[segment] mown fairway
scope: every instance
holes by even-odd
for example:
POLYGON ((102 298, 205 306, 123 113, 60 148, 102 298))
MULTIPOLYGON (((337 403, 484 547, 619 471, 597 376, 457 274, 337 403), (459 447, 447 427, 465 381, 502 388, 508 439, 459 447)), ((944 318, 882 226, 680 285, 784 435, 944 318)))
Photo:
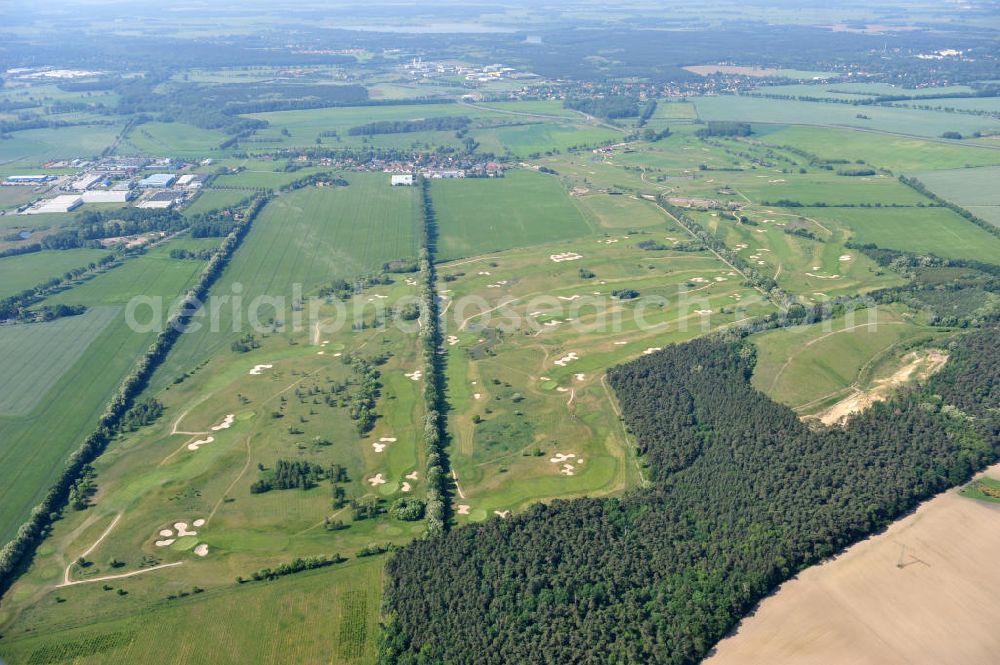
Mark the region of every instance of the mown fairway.
POLYGON ((26 334, 12 327, 2 332, 13 337, 4 347, 4 357, 34 356, 47 358, 44 372, 36 362, 34 372, 21 368, 22 380, 14 384, 5 382, 2 389, 8 409, 31 410, 23 415, 0 417, 0 540, 6 540, 15 531, 60 470, 62 461, 94 427, 95 421, 125 374, 133 367, 136 357, 147 348, 156 333, 137 333, 129 328, 121 309, 134 294, 162 298, 166 307, 194 281, 203 264, 197 261, 179 261, 168 258, 169 243, 70 290, 61 293, 45 302, 83 304, 96 309, 91 316, 73 317, 49 324, 44 335, 26 334), (117 314, 101 328, 100 317, 111 311, 117 314), (80 343, 91 335, 90 345, 80 343))
MULTIPOLYGON (((240 295, 245 309, 258 297, 284 298, 278 313, 274 307, 262 306, 259 311, 262 322, 271 317, 282 319, 291 310, 294 285, 300 285, 304 295, 313 294, 318 287, 338 278, 352 278, 378 271, 385 262, 400 259, 416 259, 417 188, 391 188, 388 176, 353 173, 346 176, 350 183, 347 187, 322 188, 310 187, 276 197, 255 221, 252 231, 213 290, 213 295, 240 295)), ((246 332, 241 324, 234 325, 231 306, 221 307, 218 326, 205 325, 201 330, 182 336, 161 372, 158 381, 168 380, 228 347, 231 341, 246 332)))
MULTIPOLYGON (((77 628, 15 640, 4 639, 0 653, 10 664, 78 662, 96 665, 212 665, 258 663, 357 665, 374 661, 384 555, 279 580, 213 590, 202 594, 142 607, 128 597, 114 597, 94 586, 97 594, 103 594, 119 606, 111 618, 77 628)), ((77 620, 86 619, 84 607, 89 603, 76 588, 62 592, 77 608, 77 620)))
POLYGON ((434 181, 430 187, 439 226, 438 256, 445 260, 563 240, 579 239, 593 231, 556 178, 535 172, 514 171, 499 179, 471 179, 434 181))

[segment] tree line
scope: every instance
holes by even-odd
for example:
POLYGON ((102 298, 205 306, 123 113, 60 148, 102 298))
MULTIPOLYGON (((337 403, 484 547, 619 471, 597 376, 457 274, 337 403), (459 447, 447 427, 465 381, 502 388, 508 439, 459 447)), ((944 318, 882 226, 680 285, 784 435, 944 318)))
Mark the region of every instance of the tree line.
POLYGON ((846 426, 814 430, 793 412, 751 386, 756 349, 738 334, 717 335, 670 347, 611 370, 608 376, 650 471, 651 486, 616 498, 560 500, 533 506, 520 515, 464 527, 406 546, 388 562, 379 663, 619 663, 688 665, 698 662, 754 604, 786 579, 886 525, 928 497, 964 480, 1000 454, 1000 332, 994 327, 969 333, 950 344, 951 361, 923 387, 912 388, 853 417, 846 426))
POLYGON ((443 116, 445 117, 418 119, 419 120, 378 121, 349 128, 348 134, 352 136, 369 136, 381 134, 410 133, 414 132, 462 130, 468 127, 471 122, 470 118, 466 116, 443 116))

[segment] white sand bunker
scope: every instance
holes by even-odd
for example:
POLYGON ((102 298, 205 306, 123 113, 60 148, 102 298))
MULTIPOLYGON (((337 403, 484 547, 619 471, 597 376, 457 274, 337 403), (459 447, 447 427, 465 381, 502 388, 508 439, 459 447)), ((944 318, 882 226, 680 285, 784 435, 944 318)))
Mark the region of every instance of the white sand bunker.
POLYGON ((409 482, 403 482, 401 485, 401 491, 404 492, 410 492, 411 490, 411 486, 409 482))
POLYGON ((479 271, 478 274, 480 276, 490 276, 491 273, 488 271, 479 271))
POLYGON ((765 265, 766 263, 766 262, 762 260, 758 260, 757 263, 759 265, 765 265))
POLYGON ((342 356, 342 353, 340 352, 338 352, 333 354, 333 357, 338 357, 342 356))
POLYGON ((564 464, 560 470, 560 473, 567 476, 573 476, 575 471, 573 465, 569 464, 564 464))
POLYGON ((708 283, 709 281, 708 279, 701 277, 695 277, 688 280, 694 283, 708 283))
POLYGON ((717 276, 713 279, 717 282, 722 282, 727 281, 727 277, 717 276))
POLYGON ((395 437, 382 437, 378 440, 383 443, 393 443, 397 442, 398 439, 395 437))
POLYGON ((555 262, 560 262, 578 260, 583 258, 583 256, 574 252, 567 252, 563 253, 550 255, 549 259, 555 262))
POLYGON ((323 355, 326 353, 323 351, 319 351, 318 353, 317 351, 317 355, 323 355))
POLYGON ((648 348, 644 350, 643 355, 648 355, 659 351, 662 350, 662 347, 648 347, 648 348))
POLYGON ((553 320, 544 323, 545 326, 552 327, 560 325, 561 321, 557 320, 553 320))
POLYGON ((494 514, 504 519, 508 517, 510 515, 510 511, 508 510, 500 511, 498 510, 494 510, 494 514))
POLYGON ((212 427, 211 428, 212 431, 217 431, 230 428, 234 422, 235 418, 235 414, 227 414, 224 418, 219 424, 212 427))
POLYGON ((576 300, 580 298, 582 296, 578 295, 575 295, 571 296, 559 296, 559 299, 565 301, 569 301, 571 302, 576 300))
POLYGON ((379 473, 371 478, 367 479, 367 483, 368 481, 372 487, 376 487, 380 485, 386 484, 387 481, 384 479, 383 474, 379 473))
POLYGON ((565 462, 571 459, 576 458, 576 454, 572 453, 564 454, 558 453, 553 457, 548 460, 554 464, 560 464, 565 462))
POLYGON ((446 340, 449 345, 454 345, 458 343, 459 342, 459 338, 453 335, 448 335, 450 336, 447 336, 446 340))
POLYGON ((196 546, 193 551, 197 556, 201 557, 205 557, 208 553, 209 549, 207 544, 201 543, 196 546))
POLYGON ((851 255, 848 255, 844 254, 846 255, 841 255, 838 260, 841 262, 845 262, 853 260, 851 255))
POLYGON ((170 539, 158 540, 154 543, 156 547, 166 547, 172 545, 175 541, 175 539, 171 538, 170 539))
POLYGON ((462 515, 470 515, 471 506, 466 504, 459 504, 457 508, 457 514, 462 515))
POLYGON ((204 439, 200 439, 193 442, 187 445, 188 450, 192 451, 196 451, 202 446, 211 443, 215 440, 213 436, 209 436, 204 439))
POLYGON ((561 393, 569 392, 570 389, 563 387, 557 387, 556 390, 561 393))
POLYGON ((411 278, 406 278, 405 283, 409 286, 415 286, 417 285, 417 281, 415 279, 411 278))
POLYGON ((387 447, 385 443, 373 442, 372 445, 375 453, 382 453, 385 449, 387 447))
POLYGON ((415 481, 417 480, 419 476, 419 472, 415 470, 409 474, 408 474, 404 477, 408 480, 412 480, 415 481))
POLYGON ((407 373, 404 375, 414 381, 419 381, 422 377, 422 370, 418 369, 410 373, 407 373))
POLYGON ((253 367, 249 372, 250 375, 261 375, 265 369, 269 369, 273 368, 273 364, 258 364, 253 367))
POLYGON ((551 380, 550 377, 544 376, 538 378, 542 381, 547 381, 551 380))
POLYGON ((613 344, 619 346, 625 345, 628 343, 625 341, 617 341, 613 344))
POLYGON ((206 522, 206 520, 204 519, 195 519, 192 524, 195 528, 203 526, 206 522))
POLYGON ((554 364, 560 366, 566 366, 568 363, 579 359, 579 355, 575 352, 571 352, 561 358, 554 361, 554 364))
POLYGON ((708 315, 712 313, 712 310, 708 309, 698 309, 700 310, 695 310, 695 313, 701 315, 708 315))
POLYGON ((804 273, 808 276, 813 277, 820 279, 839 279, 841 275, 837 274, 827 276, 816 274, 809 272, 804 273))
POLYGON ((474 393, 473 396, 474 399, 477 400, 481 399, 481 394, 479 393, 474 393))
POLYGON ((197 535, 197 532, 188 530, 188 524, 185 522, 178 522, 173 525, 178 537, 192 536, 197 535))
POLYGON ((325 346, 329 344, 329 340, 323 340, 321 344, 323 346, 325 346))
POLYGON ((583 381, 586 379, 586 375, 582 373, 579 373, 575 374, 575 379, 579 381, 583 381))

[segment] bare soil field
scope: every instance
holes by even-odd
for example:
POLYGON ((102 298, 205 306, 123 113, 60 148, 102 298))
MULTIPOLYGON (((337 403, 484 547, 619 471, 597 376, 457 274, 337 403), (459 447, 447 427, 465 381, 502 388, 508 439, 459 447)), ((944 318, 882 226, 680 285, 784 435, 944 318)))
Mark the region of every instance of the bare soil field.
MULTIPOLYGON (((785 584, 763 602, 702 662, 708 665, 841 665, 992 665, 1000 648, 1000 568, 996 564, 996 552, 1000 550, 1000 505, 961 497, 956 488, 923 504, 915 512, 890 526, 886 531, 853 546, 835 559, 807 570, 785 584)), ((1000 464, 986 471, 992 478, 1000 474, 1000 464)))

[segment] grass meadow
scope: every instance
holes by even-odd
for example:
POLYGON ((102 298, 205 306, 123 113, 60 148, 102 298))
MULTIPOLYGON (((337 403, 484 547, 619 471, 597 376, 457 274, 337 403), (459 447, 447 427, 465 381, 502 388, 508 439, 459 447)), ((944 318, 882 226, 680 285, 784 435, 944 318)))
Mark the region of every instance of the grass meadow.
POLYGON ((996 226, 1000 226, 1000 194, 995 185, 1000 179, 1000 167, 985 167, 981 168, 948 170, 915 174, 919 180, 938 196, 957 204, 996 226))
POLYGON ((54 250, 7 257, 0 259, 0 298, 6 297, 30 288, 53 277, 61 277, 66 271, 85 266, 107 255, 108 251, 96 249, 75 249, 71 250, 54 250))

